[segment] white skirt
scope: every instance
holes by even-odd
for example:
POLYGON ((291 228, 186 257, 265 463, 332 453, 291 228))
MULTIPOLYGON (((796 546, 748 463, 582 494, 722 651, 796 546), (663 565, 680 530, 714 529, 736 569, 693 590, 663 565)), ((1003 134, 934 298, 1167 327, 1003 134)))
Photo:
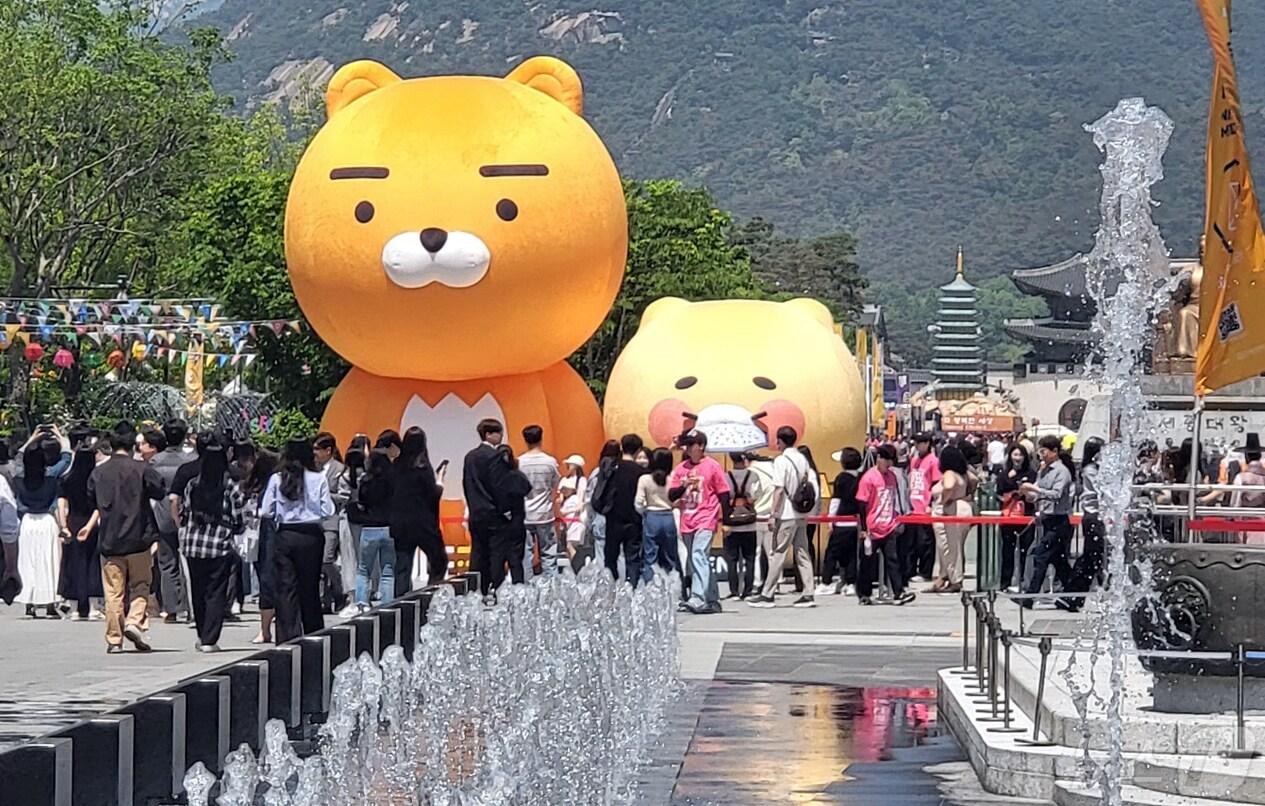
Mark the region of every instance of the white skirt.
POLYGON ((58 599, 57 591, 62 552, 62 545, 56 520, 50 513, 28 513, 22 517, 18 542, 18 572, 23 587, 14 601, 21 604, 44 605, 56 603, 58 599))

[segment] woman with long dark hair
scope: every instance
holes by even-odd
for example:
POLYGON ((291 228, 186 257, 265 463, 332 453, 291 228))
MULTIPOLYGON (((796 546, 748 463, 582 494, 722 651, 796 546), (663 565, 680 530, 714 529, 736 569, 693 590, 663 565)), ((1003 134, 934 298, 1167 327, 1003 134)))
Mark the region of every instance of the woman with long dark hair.
POLYGON ((14 601, 25 605, 26 616, 35 617, 37 608, 43 607, 47 616, 55 619, 62 618, 56 607, 58 583, 64 533, 55 516, 59 479, 48 474, 47 454, 41 439, 34 439, 23 449, 21 475, 15 482, 16 509, 21 517, 18 545, 18 570, 23 586, 14 601))
POLYGON ((272 627, 275 614, 275 598, 273 592, 272 546, 275 533, 275 523, 271 517, 264 516, 261 510, 262 496, 271 477, 275 474, 279 461, 277 454, 267 450, 259 450, 243 489, 247 501, 245 516, 248 527, 257 529, 257 546, 254 566, 259 588, 258 604, 260 611, 260 633, 252 640, 253 644, 273 643, 272 627))
POLYGON ((198 636, 197 647, 201 652, 217 652, 222 626, 229 609, 229 583, 237 557, 234 548, 234 537, 244 530, 245 497, 239 484, 230 478, 227 450, 218 437, 200 439, 198 447, 199 463, 198 474, 185 489, 180 508, 180 549, 189 569, 191 585, 190 597, 198 636))
MULTIPOLYGON (((390 458, 385 448, 372 449, 368 459, 368 467, 362 472, 356 473, 358 488, 355 494, 360 551, 356 572, 353 607, 362 612, 370 607, 373 576, 375 567, 380 568, 376 586, 384 602, 394 599, 396 553, 390 530, 393 483, 395 475, 390 458)), ((347 467, 354 467, 350 460, 347 467)))
MULTIPOLYGON (((673 456, 670 450, 657 447, 649 456, 649 472, 638 479, 634 503, 635 510, 641 515, 643 527, 642 580, 648 582, 652 581, 655 564, 659 565, 664 571, 682 573, 678 548, 679 538, 673 513, 674 504, 670 497, 668 483, 673 467, 673 456)), ((737 573, 734 568, 729 573, 737 573)))
POLYGON ((58 495, 58 518, 63 527, 60 534, 64 542, 59 592, 62 598, 76 603, 75 620, 85 620, 91 615, 90 598, 104 596, 98 545, 97 523, 99 518, 94 502, 88 491, 88 479, 96 464, 97 450, 93 440, 89 439, 80 442, 67 475, 60 480, 58 495))
POLYGON ((324 626, 320 597, 320 585, 324 538, 322 521, 335 513, 326 475, 317 470, 311 440, 292 440, 285 445, 279 471, 269 479, 261 504, 261 517, 271 518, 277 528, 273 540, 273 590, 276 608, 277 640, 281 643, 319 630, 324 626))
MULTIPOLYGON (((341 501, 341 515, 339 521, 339 553, 338 558, 344 591, 353 599, 339 615, 343 617, 349 617, 359 612, 354 597, 359 559, 361 526, 358 499, 358 488, 366 469, 370 447, 369 440, 365 434, 356 434, 349 443, 347 452, 343 460, 344 468, 337 478, 332 494, 337 507, 341 501)), ((377 573, 371 569, 370 580, 370 592, 377 592, 377 573)))
MULTIPOLYGON (((997 475, 996 492, 1001 500, 1002 514, 1006 516, 1033 516, 1034 510, 1032 502, 1026 499, 1019 490, 1020 484, 1036 482, 1036 470, 1032 464, 1031 457, 1024 445, 1017 442, 1008 447, 1006 464, 997 475)), ((1034 525, 1030 523, 1025 525, 1001 525, 1000 530, 1002 545, 1000 580, 1003 589, 1022 590, 1027 557, 1034 536, 1034 525), (1020 579, 1013 580, 1017 569, 1020 579), (1016 563, 1016 550, 1019 558, 1016 563)))
POLYGON ((520 469, 512 448, 507 443, 501 443, 496 448, 509 466, 509 471, 505 477, 503 493, 508 506, 508 521, 498 527, 498 536, 494 539, 489 561, 490 569, 490 588, 493 592, 502 585, 508 569, 512 584, 522 584, 525 579, 524 553, 515 551, 503 552, 503 547, 524 545, 527 538, 527 528, 525 522, 526 498, 531 492, 532 486, 528 478, 520 469))
MULTIPOLYGON (((420 548, 427 560, 428 584, 436 584, 445 579, 448 561, 439 522, 439 507, 443 489, 442 477, 438 478, 430 462, 425 432, 420 427, 409 427, 401 439, 400 452, 394 463, 390 517, 390 536, 394 543, 396 561, 394 571, 395 595, 410 591, 414 556, 420 548)), ((446 462, 441 468, 441 474, 446 468, 446 462)))
MULTIPOLYGON (((933 489, 933 498, 938 496, 943 514, 948 517, 970 517, 973 513, 973 500, 976 483, 965 454, 957 446, 949 445, 942 449, 939 458, 941 479, 933 489)), ((965 565, 965 540, 972 526, 968 523, 945 523, 941 539, 936 540, 939 565, 939 577, 928 591, 939 593, 956 593, 961 591, 964 579, 965 565)))

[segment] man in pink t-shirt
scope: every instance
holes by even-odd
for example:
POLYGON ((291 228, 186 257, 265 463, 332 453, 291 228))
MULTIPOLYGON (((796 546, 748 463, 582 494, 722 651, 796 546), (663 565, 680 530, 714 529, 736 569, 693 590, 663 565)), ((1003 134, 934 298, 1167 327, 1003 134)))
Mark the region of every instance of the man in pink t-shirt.
POLYGON ((882 557, 887 581, 899 606, 915 600, 914 593, 906 591, 898 547, 899 525, 897 521, 898 514, 899 482, 892 468, 897 458, 895 447, 885 443, 876 450, 876 464, 861 477, 856 495, 860 511, 859 518, 860 533, 858 537, 861 548, 857 588, 858 599, 862 605, 871 605, 873 588, 877 579, 879 558, 882 557))
MULTIPOLYGON (((937 455, 932 450, 932 439, 930 434, 924 432, 914 436, 915 451, 909 466, 909 480, 911 511, 915 514, 929 514, 932 502, 932 488, 942 478, 937 455)), ((911 524, 907 526, 908 535, 902 542, 907 548, 907 554, 902 557, 902 570, 906 579, 912 582, 925 582, 931 578, 934 571, 936 538, 932 526, 928 524, 911 524)))
POLYGON ((697 614, 721 612, 717 584, 710 565, 710 548, 724 511, 729 505, 730 490, 726 474, 718 462, 705 455, 707 440, 705 433, 693 430, 682 439, 683 461, 674 469, 668 485, 670 497, 681 507, 680 532, 689 550, 691 571, 691 596, 683 607, 697 614))

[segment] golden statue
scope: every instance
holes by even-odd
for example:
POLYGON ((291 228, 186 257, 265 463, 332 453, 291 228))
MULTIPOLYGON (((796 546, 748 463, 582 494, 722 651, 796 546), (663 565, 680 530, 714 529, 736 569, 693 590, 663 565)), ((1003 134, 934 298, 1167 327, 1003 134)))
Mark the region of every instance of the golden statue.
POLYGON ((1172 267, 1178 279, 1170 299, 1170 304, 1158 315, 1159 331, 1154 354, 1153 368, 1155 372, 1174 373, 1193 372, 1199 339, 1199 301, 1203 275, 1202 261, 1189 261, 1172 267))

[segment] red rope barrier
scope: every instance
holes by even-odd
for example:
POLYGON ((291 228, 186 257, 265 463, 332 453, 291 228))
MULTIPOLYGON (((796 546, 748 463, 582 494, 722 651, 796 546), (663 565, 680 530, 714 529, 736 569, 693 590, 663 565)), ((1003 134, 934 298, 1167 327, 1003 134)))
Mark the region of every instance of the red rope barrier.
POLYGON ((1238 520, 1223 518, 1209 517, 1189 520, 1187 526, 1189 531, 1260 532, 1265 532, 1265 520, 1256 519, 1248 520, 1238 520))

